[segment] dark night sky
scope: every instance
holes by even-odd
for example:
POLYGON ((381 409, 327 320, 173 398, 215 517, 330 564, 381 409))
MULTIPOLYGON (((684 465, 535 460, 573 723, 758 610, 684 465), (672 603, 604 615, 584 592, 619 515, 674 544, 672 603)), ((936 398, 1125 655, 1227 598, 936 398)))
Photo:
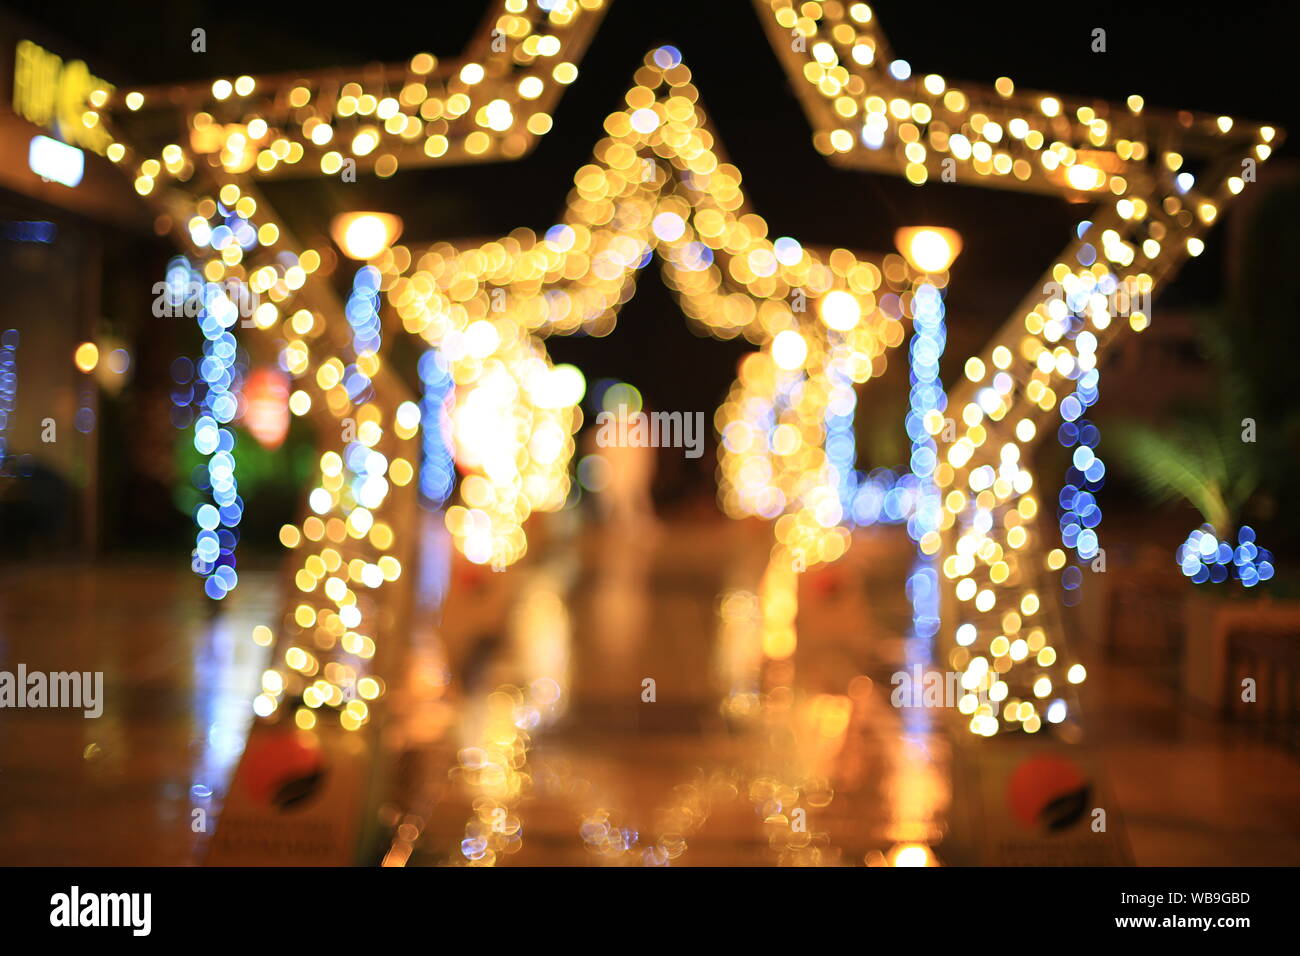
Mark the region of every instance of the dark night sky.
MULTIPOLYGON (((809 128, 749 3, 741 0, 616 0, 557 111, 555 130, 523 162, 403 172, 385 183, 363 176, 355 185, 315 179, 271 184, 266 192, 303 235, 324 230, 330 215, 342 208, 387 209, 405 217, 407 241, 491 236, 524 224, 542 230, 558 217, 575 171, 587 161, 605 115, 621 104, 621 95, 646 50, 665 42, 681 48, 726 151, 744 175, 751 202, 777 235, 790 234, 808 244, 885 251, 897 226, 922 223, 952 225, 966 236, 966 247, 954 270, 950 306, 954 352, 983 343, 1065 243, 1078 211, 1059 199, 948 184, 912 187, 900 179, 832 168, 811 148, 809 128), (995 241, 980 242, 996 223, 995 241)), ((949 5, 886 2, 873 5, 894 48, 916 71, 985 82, 1009 74, 1021 87, 1118 100, 1139 91, 1150 105, 1227 113, 1291 127, 1294 85, 1279 78, 1294 56, 1289 4, 1093 4, 1083 16, 1062 12, 1078 6, 1021 3, 949 5), (1091 53, 1091 31, 1107 28, 1109 52, 1091 53)), ((304 16, 305 3, 238 5, 190 2, 138 5, 72 1, 18 0, 7 8, 63 41, 61 52, 83 55, 97 73, 122 86, 404 59, 421 50, 454 57, 482 16, 486 3, 470 1, 387 6, 341 5, 304 16), (208 30, 208 53, 190 53, 190 30, 197 25, 208 30)), ((550 341, 554 356, 581 364, 591 381, 607 375, 628 378, 659 408, 711 409, 724 392, 742 345, 696 340, 650 268, 610 339, 550 341)), ((1207 255, 1189 265, 1165 296, 1168 303, 1217 295, 1223 227, 1212 232, 1207 255)), ((1294 138, 1283 153, 1295 155, 1294 138)))

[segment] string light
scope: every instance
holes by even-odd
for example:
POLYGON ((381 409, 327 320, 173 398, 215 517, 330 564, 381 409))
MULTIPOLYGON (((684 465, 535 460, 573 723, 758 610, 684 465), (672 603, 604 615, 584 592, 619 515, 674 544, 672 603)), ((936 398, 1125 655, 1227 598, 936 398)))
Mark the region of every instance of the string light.
POLYGON ((18 383, 16 355, 20 337, 17 329, 7 329, 0 337, 0 469, 5 466, 8 456, 8 441, 6 433, 16 402, 18 383))
MULTIPOLYGON (((860 385, 883 368, 885 351, 899 344, 917 280, 899 256, 871 261, 841 249, 818 254, 785 237, 770 241, 764 221, 748 210, 737 171, 720 156, 678 51, 663 46, 652 51, 590 163, 577 173, 565 218, 540 239, 524 229, 477 247, 382 248, 368 262, 403 328, 439 350, 458 392, 449 418, 452 448, 467 474, 446 519, 457 546, 474 561, 508 564, 524 554, 527 515, 563 504, 584 382, 547 358, 542 340, 550 334, 606 334, 641 269, 656 251, 686 315, 714 337, 743 337, 756 346, 714 421, 723 435, 720 497, 726 513, 773 517, 776 543, 761 593, 765 651, 778 658, 794 652, 794 568, 837 559, 847 548, 845 474, 827 459, 826 440, 834 361, 846 379, 860 385), (472 426, 486 423, 505 430, 493 436, 472 426)), ((310 516, 281 534, 301 560, 282 653, 255 706, 264 715, 293 699, 299 726, 314 726, 318 707, 335 709, 344 728, 364 726, 370 706, 356 691, 375 653, 373 605, 363 594, 401 578, 395 529, 383 518, 392 491, 413 486, 412 444, 423 416, 399 414, 408 392, 376 351, 336 355, 356 333, 324 283, 312 282, 323 254, 299 245, 250 182, 308 162, 324 174, 346 173, 350 160, 384 178, 406 165, 519 156, 550 127, 549 103, 577 73, 572 63, 602 10, 595 0, 520 11, 506 0, 491 21, 505 56, 440 65, 430 55, 338 87, 322 74, 287 87, 245 76, 178 93, 190 135, 146 157, 119 137, 115 124, 165 105, 169 97, 149 91, 106 94, 94 120, 113 138, 105 153, 132 173, 137 191, 169 210, 190 206, 182 236, 203 253, 205 279, 241 283, 272 300, 258 307, 253 324, 283 337, 280 364, 295 382, 290 411, 355 428, 355 438, 323 453, 310 516), (262 226, 210 247, 217 202, 247 222, 256 210, 262 226), (374 388, 352 395, 360 376, 374 388)), ((1152 163, 1152 114, 1018 95, 1008 80, 991 91, 952 88, 941 77, 915 75, 890 53, 866 4, 802 6, 770 0, 765 18, 815 124, 814 146, 836 161, 899 172, 917 184, 952 167, 980 182, 1099 199, 1097 257, 1087 271, 1147 294, 1183 255, 1199 252, 1199 236, 1242 180, 1210 173, 1174 184, 1179 162, 1152 163), (798 54, 787 41, 791 29, 809 41, 798 54)), ((972 619, 971 668, 988 661, 1019 693, 999 715, 977 715, 971 730, 994 734, 1004 720, 1035 731, 1056 669, 1068 666, 1034 618, 1042 605, 1032 581, 1042 563, 1030 531, 1038 508, 1033 480, 1024 463, 1077 353, 1053 338, 1051 309, 1035 296, 978 361, 1007 375, 1006 391, 967 377, 950 398, 960 432, 939 451, 932 475, 939 497, 940 567, 972 619), (1021 627, 1034 653, 1019 660, 991 652, 1021 627)), ((1186 117, 1180 125, 1262 162, 1275 147, 1276 130, 1186 117)), ((1062 284, 1087 254, 1080 239, 1050 272, 1062 284)), ((1090 315, 1099 354, 1123 323, 1090 315)), ((1136 310, 1127 323, 1140 332, 1150 316, 1136 310)), ((913 501, 930 500, 918 480, 913 501)))
MULTIPOLYGON (((191 399, 198 416, 194 419, 193 446, 207 460, 195 477, 199 490, 208 499, 195 506, 193 516, 197 529, 192 567, 204 580, 204 591, 213 600, 221 600, 238 585, 235 553, 243 510, 236 479, 235 436, 230 426, 240 414, 240 393, 244 369, 235 336, 229 331, 238 320, 238 308, 215 284, 207 283, 183 256, 170 261, 167 272, 168 293, 174 305, 181 305, 190 289, 202 289, 196 320, 204 339, 201 359, 194 364, 195 384, 191 399)), ((234 240, 234 232, 223 226, 227 233, 213 241, 221 244, 234 240)))
POLYGON ((133 164, 135 189, 143 196, 153 195, 166 177, 184 182, 194 175, 196 157, 216 159, 227 173, 269 177, 313 171, 329 176, 364 169, 386 179, 401 169, 453 162, 519 159, 551 130, 553 112, 565 88, 578 77, 577 65, 606 10, 604 0, 563 0, 537 5, 501 0, 467 48, 483 58, 441 62, 431 54, 419 53, 407 62, 357 71, 358 79, 341 82, 337 70, 307 73, 295 78, 238 77, 164 89, 107 90, 86 114, 97 127, 107 127, 112 119, 127 121, 181 104, 190 118, 188 143, 170 143, 154 158, 145 158, 109 129, 105 153, 113 162, 133 164))
POLYGON ((438 350, 430 347, 421 357, 418 370, 423 387, 419 411, 422 446, 422 455, 419 481, 422 496, 427 505, 434 508, 441 508, 454 491, 456 476, 453 456, 449 441, 450 417, 449 403, 454 402, 454 383, 438 350))
MULTIPOLYGON (((1057 412, 1066 382, 1076 382, 1125 328, 1139 333, 1149 326, 1152 291, 1187 257, 1203 251, 1201 235, 1252 176, 1242 174, 1270 156, 1280 135, 1276 129, 1187 112, 1164 116, 1145 109, 1140 96, 1121 104, 1069 103, 1056 96, 1019 93, 1006 77, 992 87, 952 84, 937 74, 919 75, 894 56, 868 4, 794 4, 787 0, 763 0, 765 27, 814 128, 813 146, 834 163, 897 174, 918 185, 934 179, 1046 193, 1097 202, 1093 217, 982 353, 966 362, 967 375, 948 396, 959 427, 943 446, 934 478, 946 505, 941 520, 941 571, 960 613, 948 624, 966 675, 975 684, 994 672, 1010 690, 1002 711, 973 714, 971 732, 991 736, 1007 725, 1031 732, 1066 719, 1070 705, 1051 693, 1077 665, 1050 631, 1037 580, 1065 563, 1059 548, 1044 555, 1035 525, 1040 503, 1028 465, 1047 416, 1057 412), (1089 285, 1085 330, 1067 338, 1068 296, 1089 285), (1187 154, 1203 160, 1199 177, 1179 176, 1187 154), (1111 289, 1122 292, 1123 304, 1107 299, 1111 289)), ((1083 469, 1095 464, 1085 444, 1083 469)), ((1079 531, 1089 552, 1093 536, 1079 531)))
MULTIPOLYGON (((454 431, 472 440, 456 457, 480 482, 461 482, 478 501, 510 503, 494 512, 473 501, 451 506, 447 519, 459 546, 473 561, 510 563, 522 553, 521 522, 536 507, 537 495, 519 496, 524 472, 501 467, 495 475, 481 464, 490 457, 539 465, 532 453, 538 426, 510 429, 478 427, 505 414, 534 415, 546 408, 533 389, 513 387, 503 374, 540 356, 540 338, 553 334, 606 334, 639 269, 658 251, 667 283, 678 295, 685 313, 708 333, 725 339, 742 335, 762 348, 749 361, 771 362, 773 377, 762 386, 774 391, 779 369, 787 397, 798 380, 825 381, 827 325, 806 309, 807 297, 841 293, 862 321, 844 320, 842 364, 863 381, 883 348, 877 330, 899 320, 875 308, 870 292, 882 283, 881 268, 840 249, 825 259, 787 238, 768 240, 766 224, 746 208, 738 171, 719 160, 687 70, 675 48, 659 48, 648 56, 638 84, 625 98, 629 108, 606 119, 607 138, 596 147, 596 161, 578 172, 565 217, 539 239, 525 229, 483 246, 461 249, 443 243, 410 253, 400 247, 374 263, 383 270, 400 261, 411 264, 393 277, 388 298, 407 330, 437 345, 461 391, 452 420, 471 423, 454 431), (472 443, 509 442, 509 448, 477 449, 472 443)), ((835 542, 806 548, 810 563, 841 555, 847 542, 832 495, 809 488, 808 496, 785 495, 772 517, 787 510, 799 514, 803 540, 835 542)), ((804 390, 812 459, 788 466, 791 483, 810 472, 825 478, 820 434, 826 391, 804 390)), ((563 453, 537 475, 538 496, 557 507, 566 495, 571 428, 564 429, 563 453)), ((907 268, 895 255, 888 268, 900 290, 905 288, 907 268)), ((576 414, 576 388, 565 406, 576 414)), ((725 424, 732 412, 725 404, 718 419, 725 424)))
POLYGON ((1274 577, 1273 557, 1269 550, 1257 546, 1255 530, 1249 526, 1242 526, 1238 532, 1238 545, 1234 548, 1228 541, 1218 539, 1213 527, 1207 524, 1192 532, 1177 550, 1176 559, 1182 573, 1196 583, 1222 583, 1230 579, 1238 580, 1247 588, 1274 577))

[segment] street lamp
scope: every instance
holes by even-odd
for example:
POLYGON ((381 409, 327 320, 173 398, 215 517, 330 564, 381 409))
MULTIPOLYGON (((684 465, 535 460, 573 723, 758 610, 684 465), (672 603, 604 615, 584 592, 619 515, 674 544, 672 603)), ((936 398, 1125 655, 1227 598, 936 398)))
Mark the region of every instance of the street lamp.
POLYGON ((911 265, 920 271, 931 274, 943 272, 950 266, 962 249, 961 236, 954 230, 942 227, 927 226, 902 228, 895 232, 895 245, 911 265))
POLYGON ((398 217, 387 213, 359 212, 339 215, 334 218, 331 225, 331 236, 344 254, 355 260, 368 260, 378 255, 395 241, 402 231, 402 220, 398 217))

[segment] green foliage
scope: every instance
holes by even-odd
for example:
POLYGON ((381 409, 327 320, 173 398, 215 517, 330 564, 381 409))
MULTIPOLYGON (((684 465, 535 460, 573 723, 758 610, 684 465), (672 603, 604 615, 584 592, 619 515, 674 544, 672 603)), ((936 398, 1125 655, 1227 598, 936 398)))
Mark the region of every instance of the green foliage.
POLYGON ((1225 304, 1197 316, 1197 339, 1202 352, 1212 365, 1213 391, 1168 424, 1156 427, 1137 424, 1114 425, 1107 429, 1106 442, 1146 493, 1158 502, 1185 499, 1224 537, 1247 517, 1270 522, 1275 546, 1284 546, 1276 537, 1300 537, 1300 471, 1300 404, 1295 401, 1294 351, 1289 345, 1295 323, 1300 270, 1278 266, 1288 260, 1282 252, 1300 250, 1300 182, 1279 182, 1245 214, 1225 304), (1243 420, 1254 421, 1255 442, 1243 441, 1243 420))
POLYGON ((1244 450, 1253 447, 1241 442, 1236 431, 1225 433, 1223 427, 1207 421, 1183 421, 1170 428, 1160 428, 1144 424, 1128 423, 1111 427, 1106 439, 1149 496, 1160 503, 1179 498, 1185 499, 1222 535, 1229 534, 1243 505, 1258 486, 1258 474, 1252 454, 1244 450))
MULTIPOLYGON (((314 444, 310 430, 296 417, 283 445, 274 451, 263 448, 243 427, 234 426, 236 471, 239 493, 246 506, 244 526, 258 534, 274 532, 279 520, 292 520, 293 508, 312 477, 315 465, 314 444), (258 514, 259 510, 281 511, 286 509, 288 514, 279 516, 258 514)), ((177 485, 173 493, 174 503, 183 514, 192 515, 197 505, 209 499, 193 485, 192 476, 195 468, 209 461, 194 448, 192 427, 178 431, 175 446, 177 485)))

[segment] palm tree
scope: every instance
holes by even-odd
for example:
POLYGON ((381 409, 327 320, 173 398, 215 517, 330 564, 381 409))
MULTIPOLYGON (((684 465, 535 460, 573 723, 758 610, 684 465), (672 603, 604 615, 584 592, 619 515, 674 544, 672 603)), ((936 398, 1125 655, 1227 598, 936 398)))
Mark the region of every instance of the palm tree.
POLYGON ((1258 488, 1259 478, 1253 446, 1240 440, 1240 425, 1203 420, 1189 419, 1168 428, 1136 423, 1126 423, 1111 427, 1107 439, 1144 491, 1158 504, 1181 498, 1196 508, 1221 537, 1228 537, 1237 524, 1243 508, 1258 488))
POLYGON ((1159 427, 1136 423, 1117 424, 1108 429, 1106 441, 1144 492, 1159 503, 1181 498, 1196 508, 1221 539, 1228 538, 1250 511, 1275 523, 1271 532, 1290 538, 1300 531, 1300 510, 1294 505, 1300 481, 1296 467, 1300 442, 1300 405, 1295 400, 1294 353, 1286 343, 1295 319, 1298 270, 1277 268, 1286 251, 1300 249, 1300 177, 1278 180, 1247 215, 1237 238, 1237 263, 1224 306, 1201 315, 1197 323, 1198 343, 1214 368, 1215 391, 1206 405, 1159 427), (1242 432, 1248 419, 1254 426, 1249 441, 1242 432))

